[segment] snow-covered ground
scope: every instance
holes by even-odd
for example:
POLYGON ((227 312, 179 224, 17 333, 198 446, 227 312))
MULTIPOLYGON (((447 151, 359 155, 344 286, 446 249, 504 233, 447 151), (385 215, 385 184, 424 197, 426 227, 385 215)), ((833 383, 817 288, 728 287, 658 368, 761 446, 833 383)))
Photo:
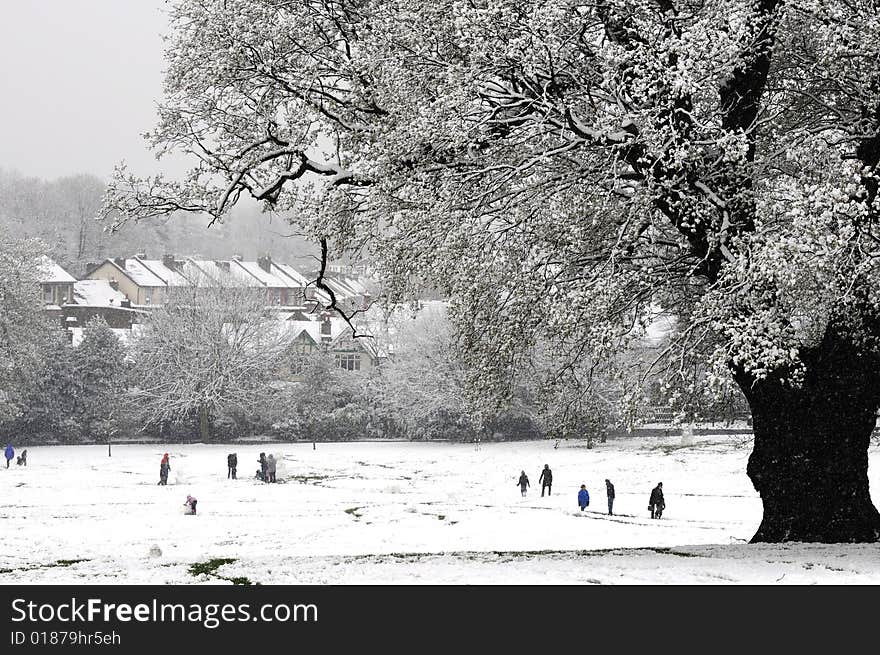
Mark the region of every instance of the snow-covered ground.
MULTIPOLYGON (((747 546, 761 518, 761 503, 744 472, 751 445, 743 435, 696 437, 692 446, 682 446, 680 438, 619 439, 588 450, 583 443, 524 442, 501 444, 399 443, 301 444, 176 445, 117 445, 108 459, 106 446, 28 447, 28 467, 0 468, 0 583, 226 583, 233 577, 257 583, 419 583, 561 584, 570 583, 880 583, 880 546, 797 545, 747 546), (279 456, 278 485, 263 484, 254 478, 260 451, 279 456), (661 520, 650 520, 647 509, 648 493, 662 480, 668 508, 661 520), (545 462, 554 470, 553 496, 542 498, 537 478, 545 462), (160 457, 169 451, 172 468, 168 486, 157 486, 160 457), (611 478, 617 490, 614 517, 607 516, 604 478, 611 478), (591 504, 584 513, 577 510, 576 493, 583 482, 591 493, 591 504), (239 480, 227 480, 226 454, 238 452, 239 480), (216 559, 229 559, 206 574, 192 574, 190 566, 216 559), (199 498, 197 517, 182 514, 186 494, 199 498), (523 468, 533 485, 524 499, 515 483, 523 468)), ((880 488, 880 449, 872 447, 870 472, 875 499, 880 488)))

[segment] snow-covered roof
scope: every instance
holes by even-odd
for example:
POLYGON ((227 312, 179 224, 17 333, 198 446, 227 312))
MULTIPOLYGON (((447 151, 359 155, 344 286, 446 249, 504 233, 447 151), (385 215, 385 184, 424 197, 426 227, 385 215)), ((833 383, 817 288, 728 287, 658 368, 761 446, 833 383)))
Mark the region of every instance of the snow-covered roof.
POLYGON ((76 304, 90 306, 121 306, 122 301, 127 297, 121 292, 113 288, 107 280, 99 279, 97 280, 83 280, 74 282, 74 296, 76 304))
MULTIPOLYGON (((307 289, 306 299, 313 300, 325 305, 331 302, 327 293, 315 287, 313 281, 290 265, 269 261, 269 271, 265 270, 258 261, 246 261, 236 258, 221 261, 190 258, 175 261, 173 268, 166 265, 163 260, 151 260, 136 257, 124 259, 124 269, 112 259, 105 260, 124 273, 136 284, 142 287, 194 286, 243 286, 251 288, 290 289, 307 289)), ((324 279, 339 301, 356 298, 368 292, 367 288, 357 279, 343 276, 330 276, 324 279)))
MULTIPOLYGON (((328 343, 321 338, 328 336, 321 333, 323 320, 320 315, 310 315, 297 312, 279 314, 279 327, 292 341, 298 338, 304 333, 310 337, 316 344, 328 343)), ((329 317, 330 324, 329 343, 331 347, 340 345, 343 341, 351 337, 351 329, 347 322, 338 316, 334 315, 329 317)), ((375 359, 378 353, 373 339, 365 337, 356 339, 356 343, 375 359)))
MULTIPOLYGON (((316 343, 321 343, 322 339, 321 329, 322 321, 318 316, 304 320, 299 319, 300 314, 294 319, 290 321, 289 315, 282 315, 280 328, 293 339, 299 336, 302 332, 306 332, 316 343)), ((331 317, 330 322, 331 331, 329 336, 331 341, 336 340, 348 327, 341 318, 331 317)))
POLYGON ((273 262, 272 263, 271 267, 273 274, 282 279, 286 277, 290 279, 295 287, 305 287, 309 284, 309 280, 303 275, 297 271, 290 265, 273 262), (276 272, 276 269, 281 272, 280 273, 276 272))
POLYGON ((145 287, 165 287, 166 285, 164 281, 147 267, 142 261, 137 258, 130 258, 125 260, 125 265, 124 269, 126 273, 138 286, 145 287))
POLYGON ((191 258, 187 258, 183 263, 180 270, 187 279, 192 283, 198 286, 206 286, 227 284, 231 278, 229 262, 221 262, 210 260, 199 260, 191 258))
POLYGON ((40 283, 71 283, 77 280, 53 260, 47 256, 42 256, 39 263, 40 275, 40 283))
POLYGON ((274 288, 287 288, 292 286, 290 280, 283 275, 265 271, 257 262, 250 261, 232 260, 233 265, 237 265, 243 269, 249 274, 260 282, 262 286, 274 288))
POLYGON ((138 262, 162 280, 165 286, 191 286, 189 280, 177 271, 165 265, 162 260, 148 260, 137 258, 133 260, 138 262))
POLYGON ((334 293, 337 299, 340 300, 352 298, 362 294, 352 285, 348 279, 335 277, 326 277, 323 281, 334 293))

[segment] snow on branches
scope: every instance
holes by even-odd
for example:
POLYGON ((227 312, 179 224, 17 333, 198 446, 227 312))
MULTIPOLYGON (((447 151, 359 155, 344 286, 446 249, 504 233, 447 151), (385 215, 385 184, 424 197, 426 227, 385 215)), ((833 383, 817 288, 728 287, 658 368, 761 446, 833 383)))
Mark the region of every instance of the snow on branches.
POLYGON ((872 0, 717 0, 711 3, 663 0, 604 0, 596 3, 441 0, 428 4, 403 0, 179 0, 172 10, 165 97, 151 141, 159 154, 172 150, 191 155, 195 166, 185 182, 138 180, 120 169, 106 197, 105 214, 119 213, 123 220, 176 211, 203 211, 219 219, 244 195, 285 211, 314 239, 331 239, 334 250, 358 250, 378 263, 393 301, 427 283, 448 293, 475 388, 488 390, 520 367, 533 349, 549 342, 585 363, 608 359, 643 333, 657 307, 679 319, 671 345, 650 366, 694 391, 714 380, 707 372, 735 368, 758 378, 775 370, 795 381, 801 355, 832 323, 854 325, 851 336, 873 349, 877 320, 876 239, 880 109, 880 17, 872 0))

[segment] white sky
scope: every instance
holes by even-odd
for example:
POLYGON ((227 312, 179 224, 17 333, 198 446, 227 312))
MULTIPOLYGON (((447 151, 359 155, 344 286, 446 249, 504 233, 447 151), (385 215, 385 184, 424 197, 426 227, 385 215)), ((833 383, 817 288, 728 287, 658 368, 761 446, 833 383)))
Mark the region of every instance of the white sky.
POLYGON ((108 179, 114 165, 124 158, 135 173, 154 173, 165 168, 171 175, 182 170, 181 162, 158 163, 140 136, 155 124, 155 106, 160 97, 164 65, 162 35, 167 26, 165 0, 0 0, 0 167, 47 179, 82 172, 108 179))

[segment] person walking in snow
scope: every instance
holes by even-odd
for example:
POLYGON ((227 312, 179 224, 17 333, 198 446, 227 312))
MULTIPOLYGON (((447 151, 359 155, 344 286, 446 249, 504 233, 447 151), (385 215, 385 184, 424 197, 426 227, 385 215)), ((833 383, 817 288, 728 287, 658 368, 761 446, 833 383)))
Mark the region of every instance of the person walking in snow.
POLYGON ((530 485, 529 480, 524 470, 523 469, 520 476, 517 484, 521 487, 521 495, 525 498, 527 489, 530 485))
POLYGON ((541 495, 543 498, 545 489, 547 490, 547 496, 551 495, 552 485, 552 471, 546 463, 539 477, 539 482, 542 483, 542 490, 541 495))
POLYGON ((578 493, 578 504, 582 512, 589 504, 589 494, 586 488, 585 484, 582 484, 578 493))
POLYGON ((662 513, 665 508, 665 502, 662 489, 662 482, 660 482, 652 491, 650 496, 648 509, 650 510, 652 519, 657 519, 661 518, 662 513))
POLYGON ((272 483, 276 483, 275 475, 276 477, 277 463, 276 458, 270 453, 267 458, 267 470, 268 482, 272 483))
POLYGON ((187 508, 184 513, 190 515, 195 515, 196 513, 197 499, 190 495, 187 495, 186 501, 184 504, 187 508))
POLYGON ((5 451, 6 463, 6 467, 8 470, 10 461, 14 458, 14 449, 11 444, 7 444, 5 451))
POLYGON ((605 479, 606 489, 608 508, 608 515, 613 515, 613 505, 615 496, 615 492, 614 485, 607 479, 605 479))
POLYGON ((268 482, 268 478, 267 474, 268 468, 268 464, 267 459, 265 453, 261 452, 258 461, 260 465, 260 469, 257 474, 258 478, 265 482, 268 482))
POLYGON ((167 481, 170 470, 170 461, 168 453, 164 453, 163 457, 160 463, 160 480, 158 484, 163 486, 167 485, 167 481))
POLYGON ((230 453, 227 458, 228 470, 228 479, 236 479, 237 459, 237 453, 230 453))

